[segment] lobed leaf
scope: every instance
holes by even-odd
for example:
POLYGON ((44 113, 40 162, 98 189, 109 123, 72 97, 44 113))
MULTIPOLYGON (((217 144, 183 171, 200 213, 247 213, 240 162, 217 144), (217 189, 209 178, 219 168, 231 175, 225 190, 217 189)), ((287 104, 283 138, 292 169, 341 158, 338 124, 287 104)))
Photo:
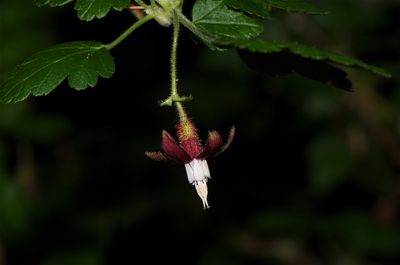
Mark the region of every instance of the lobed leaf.
POLYGON ((192 20, 194 24, 203 30, 213 35, 216 35, 234 38, 247 38, 259 35, 263 30, 262 24, 255 18, 250 17, 246 15, 241 11, 236 11, 227 7, 224 0, 197 0, 193 6, 192 13, 192 20))
POLYGON ((80 42, 75 42, 65 43, 37 53, 31 56, 20 64, 10 75, 9 79, 0 89, 0 101, 3 103, 17 102, 23 100, 31 94, 37 96, 48 94, 54 89, 67 77, 69 86, 79 90, 86 89, 88 85, 92 87, 98 83, 98 75, 105 77, 111 77, 115 70, 113 59, 109 53, 102 44, 90 41, 84 41, 80 42))
POLYGON ((111 8, 117 10, 121 10, 129 5, 130 1, 128 0, 77 0, 76 5, 75 3, 75 8, 78 12, 78 17, 83 20, 89 21, 95 18, 95 17, 100 18, 105 17, 111 8))
MULTIPOLYGON (((101 18, 107 15, 111 8, 117 10, 121 10, 129 5, 130 1, 128 0, 76 0, 74 9, 78 11, 78 17, 83 20, 90 21, 96 17, 101 18)), ((35 0, 34 3, 39 6, 42 6, 47 4, 51 6, 58 6, 63 5, 74 0, 35 0)))

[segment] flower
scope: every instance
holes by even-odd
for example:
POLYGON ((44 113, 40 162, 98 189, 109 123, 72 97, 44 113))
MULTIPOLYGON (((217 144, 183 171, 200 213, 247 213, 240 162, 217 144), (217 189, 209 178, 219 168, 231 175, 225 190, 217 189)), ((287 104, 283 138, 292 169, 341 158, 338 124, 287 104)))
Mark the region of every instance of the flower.
POLYGON ((163 152, 146 152, 145 154, 149 157, 156 160, 167 160, 177 165, 185 167, 189 183, 194 185, 198 194, 202 200, 204 209, 209 207, 207 200, 208 191, 207 184, 208 179, 211 178, 210 173, 206 159, 216 156, 225 150, 232 142, 235 132, 235 127, 232 127, 227 141, 224 145, 219 133, 215 131, 209 131, 207 141, 203 148, 197 133, 197 129, 189 119, 179 121, 181 122, 176 126, 179 143, 165 130, 162 131, 162 140, 161 145, 163 152))

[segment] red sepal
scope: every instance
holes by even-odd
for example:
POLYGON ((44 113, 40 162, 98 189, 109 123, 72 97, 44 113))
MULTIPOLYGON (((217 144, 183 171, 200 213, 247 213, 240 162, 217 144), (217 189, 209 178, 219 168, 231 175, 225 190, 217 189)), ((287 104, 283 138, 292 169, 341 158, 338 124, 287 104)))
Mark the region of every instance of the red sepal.
POLYGON ((211 131, 210 133, 209 131, 208 137, 204 150, 197 156, 195 157, 198 159, 206 159, 208 158, 218 151, 219 151, 220 147, 222 146, 223 142, 221 137, 217 131, 211 131))
POLYGON ((155 160, 168 160, 166 156, 163 153, 159 152, 145 152, 145 155, 155 160))
POLYGON ((227 142, 217 151, 213 154, 212 155, 213 157, 218 155, 227 149, 232 142, 235 134, 235 127, 233 126, 230 131, 230 132, 227 142))
POLYGON ((169 160, 173 162, 178 165, 183 165, 190 162, 192 159, 186 151, 180 147, 178 143, 176 141, 167 131, 163 130, 162 135, 162 139, 161 146, 164 152, 165 157, 169 160))

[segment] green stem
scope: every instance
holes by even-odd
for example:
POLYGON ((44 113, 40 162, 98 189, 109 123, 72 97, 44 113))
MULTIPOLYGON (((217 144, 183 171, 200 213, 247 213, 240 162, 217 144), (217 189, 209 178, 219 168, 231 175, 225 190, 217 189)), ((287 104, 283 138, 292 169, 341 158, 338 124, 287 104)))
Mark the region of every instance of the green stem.
POLYGON ((109 44, 104 47, 108 50, 110 50, 116 46, 120 43, 136 29, 143 24, 148 21, 154 18, 155 16, 155 14, 149 14, 144 17, 136 22, 122 34, 119 37, 109 44))
POLYGON ((148 5, 147 5, 142 1, 140 0, 136 0, 134 1, 145 8, 149 8, 148 5))
MULTIPOLYGON (((171 98, 179 98, 179 96, 177 88, 177 55, 178 41, 180 24, 177 16, 177 12, 173 11, 173 36, 171 54, 171 98)), ((175 101, 175 105, 177 109, 177 111, 181 121, 185 121, 187 120, 187 116, 182 103, 178 101, 175 101)))
POLYGON ((179 22, 176 17, 176 12, 173 12, 174 17, 173 22, 173 36, 171 54, 171 96, 174 97, 179 97, 177 90, 177 49, 178 45, 179 27, 179 22))
MULTIPOLYGON (((173 12, 174 20, 174 32, 172 36, 171 60, 171 98, 179 98, 178 90, 176 68, 177 70, 177 54, 178 48, 179 26, 179 21, 175 11, 173 12)), ((185 110, 184 109, 181 102, 175 102, 176 110, 178 111, 179 117, 181 121, 187 119, 185 110)))
POLYGON ((180 102, 175 102, 175 106, 176 106, 179 117, 181 122, 184 122, 188 120, 187 115, 184 108, 182 103, 180 102))
MULTIPOLYGON (((171 7, 171 13, 173 24, 173 34, 171 51, 170 64, 170 78, 171 76, 170 84, 171 82, 170 88, 171 92, 169 97, 165 100, 159 101, 159 106, 172 106, 173 104, 176 106, 180 119, 183 121, 188 120, 184 109, 182 103, 183 102, 192 100, 192 94, 188 97, 180 97, 178 93, 177 84, 178 81, 177 76, 177 56, 178 40, 180 25, 180 20, 178 16, 180 12, 179 7, 171 7)), ((156 0, 160 4, 164 1, 156 0)))

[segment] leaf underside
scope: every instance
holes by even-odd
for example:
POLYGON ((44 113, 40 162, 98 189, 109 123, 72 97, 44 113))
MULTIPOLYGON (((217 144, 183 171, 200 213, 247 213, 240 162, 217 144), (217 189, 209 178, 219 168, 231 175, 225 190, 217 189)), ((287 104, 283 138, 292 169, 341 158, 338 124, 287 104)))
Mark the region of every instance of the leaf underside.
POLYGON ((320 61, 327 61, 341 65, 351 67, 356 67, 367 70, 387 78, 391 77, 391 74, 386 72, 382 69, 365 63, 359 60, 342 55, 309 46, 291 42, 280 42, 271 40, 259 39, 237 39, 233 40, 220 40, 220 43, 229 44, 241 49, 246 49, 252 52, 264 53, 279 52, 286 51, 300 56, 306 59, 310 59, 320 61))
POLYGON ((352 91, 352 83, 346 78, 347 74, 346 72, 329 64, 324 60, 317 60, 303 57, 299 55, 286 51, 267 53, 250 52, 250 51, 242 49, 238 49, 238 53, 243 62, 250 68, 258 72, 267 74, 273 76, 283 76, 291 74, 295 72, 302 76, 322 83, 348 91, 352 91))
POLYGON ((216 41, 209 43, 203 39, 204 43, 212 50, 225 50, 229 48, 236 47, 240 56, 244 63, 254 70, 272 75, 287 75, 295 71, 305 77, 346 90, 351 90, 351 82, 345 78, 348 73, 328 63, 332 63, 350 67, 356 67, 364 69, 385 77, 390 77, 390 74, 381 69, 352 58, 305 45, 294 43, 255 39, 263 30, 262 24, 258 24, 256 19, 250 15, 271 19, 269 9, 276 8, 285 10, 310 14, 326 14, 327 12, 309 3, 295 0, 197 0, 193 7, 192 12, 193 23, 206 33, 215 36, 216 41))
POLYGON ((303 76, 326 84, 346 90, 351 91, 351 82, 346 79, 346 72, 327 63, 332 63, 350 67, 355 67, 367 70, 384 77, 390 77, 391 75, 380 68, 369 65, 359 60, 309 46, 296 43, 282 42, 258 39, 220 39, 218 44, 227 45, 238 48, 238 53, 244 63, 249 67, 258 72, 265 73, 273 76, 290 74, 294 71, 303 76))
POLYGON ((60 84, 64 79, 68 78, 68 85, 78 90, 86 89, 88 86, 92 87, 98 83, 98 75, 105 77, 111 77, 115 69, 114 63, 112 57, 102 44, 90 41, 83 41, 81 42, 73 42, 65 43, 37 53, 31 56, 20 64, 10 75, 8 80, 0 89, 0 101, 4 103, 17 102, 23 100, 31 94, 35 96, 47 95, 60 84))

